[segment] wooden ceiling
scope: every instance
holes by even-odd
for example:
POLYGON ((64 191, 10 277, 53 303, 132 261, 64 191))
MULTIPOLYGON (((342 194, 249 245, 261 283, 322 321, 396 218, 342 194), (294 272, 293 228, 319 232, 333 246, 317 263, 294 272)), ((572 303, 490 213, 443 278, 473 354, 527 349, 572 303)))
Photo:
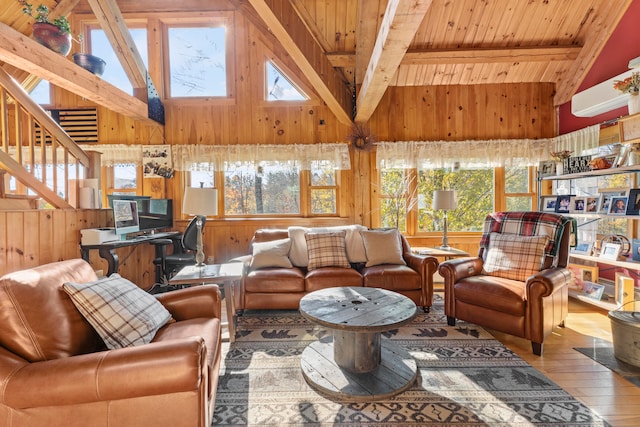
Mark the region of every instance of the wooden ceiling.
MULTIPOLYGON (((295 61, 321 97, 342 122, 350 121, 352 114, 343 92, 351 92, 355 83, 358 87, 355 122, 367 122, 388 86, 471 85, 475 84, 550 82, 556 85, 555 106, 569 101, 632 1, 627 0, 391 0, 189 0, 180 3, 179 10, 196 7, 200 3, 210 10, 212 6, 234 7, 241 13, 252 15, 254 22, 280 41, 284 49, 295 61)), ((22 15, 16 0, 3 0, 0 21, 27 35, 31 31, 28 19, 22 15)), ((59 2, 63 6, 79 0, 44 0, 54 8, 59 2)), ((114 0, 124 10, 137 2, 131 0, 114 0)), ((148 6, 154 3, 140 0, 148 6)), ((79 7, 88 0, 80 0, 79 7)))

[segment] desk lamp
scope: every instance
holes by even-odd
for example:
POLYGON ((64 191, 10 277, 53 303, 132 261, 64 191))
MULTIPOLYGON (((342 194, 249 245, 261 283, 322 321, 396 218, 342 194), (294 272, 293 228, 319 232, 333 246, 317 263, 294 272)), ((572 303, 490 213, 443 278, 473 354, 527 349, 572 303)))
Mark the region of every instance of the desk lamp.
POLYGON ((447 213, 450 210, 455 210, 457 207, 457 195, 455 190, 435 190, 433 193, 433 202, 432 206, 434 210, 440 210, 444 211, 444 224, 442 244, 439 248, 445 250, 451 249, 448 244, 447 227, 448 226, 447 221, 448 220, 447 213))
POLYGON ((213 188, 199 188, 187 187, 184 196, 182 209, 183 213, 197 216, 196 224, 197 228, 197 238, 196 267, 204 267, 205 254, 203 250, 202 231, 202 222, 199 216, 213 216, 217 215, 217 190, 213 188))

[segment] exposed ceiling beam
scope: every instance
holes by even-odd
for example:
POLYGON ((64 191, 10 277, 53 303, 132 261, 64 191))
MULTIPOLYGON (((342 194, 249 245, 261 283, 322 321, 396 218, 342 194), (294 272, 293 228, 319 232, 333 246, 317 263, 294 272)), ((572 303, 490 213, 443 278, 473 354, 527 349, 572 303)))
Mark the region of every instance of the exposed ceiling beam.
POLYGON ((135 96, 146 101, 147 99, 147 71, 141 56, 130 34, 125 21, 115 0, 87 0, 90 6, 106 36, 109 41, 134 89, 135 96))
POLYGON ((586 38, 583 48, 577 58, 572 64, 570 68, 559 77, 556 82, 556 93, 554 97, 554 105, 558 106, 571 100, 571 98, 577 91, 580 85, 593 65, 596 59, 600 54, 609 38, 616 28, 631 4, 635 0, 626 0, 621 7, 608 7, 604 8, 605 12, 598 14, 595 20, 589 27, 589 37, 586 38))
POLYGON ((49 19, 52 21, 57 18, 61 16, 66 16, 70 14, 75 6, 79 3, 80 0, 60 0, 56 6, 50 11, 49 15, 49 19))
POLYGON ((356 101, 357 109, 355 122, 366 122, 371 117, 399 66, 425 15, 433 0, 390 0, 388 4, 364 78, 356 101))
POLYGON ((348 125, 352 124, 351 115, 351 101, 350 92, 338 73, 333 68, 317 43, 301 43, 299 47, 296 40, 300 40, 306 36, 312 39, 312 37, 289 2, 281 1, 265 0, 248 0, 255 10, 295 62, 305 76, 309 80, 320 97, 340 122, 348 125), (295 40, 290 34, 296 34, 295 40), (302 46, 308 51, 303 51, 302 46))
MULTIPOLYGON (((496 63, 505 62, 510 63, 541 62, 575 60, 583 47, 571 45, 571 46, 528 47, 506 48, 447 49, 429 50, 408 50, 402 60, 400 65, 452 64, 496 63)), ((354 67, 356 63, 355 54, 347 52, 327 53, 328 58, 334 67, 354 67)))
POLYGON ((3 61, 46 80, 53 84, 87 99, 113 111, 146 123, 151 125, 162 126, 156 122, 148 118, 148 107, 146 103, 113 86, 58 54, 43 46, 3 23, 0 23, 0 61, 3 61))

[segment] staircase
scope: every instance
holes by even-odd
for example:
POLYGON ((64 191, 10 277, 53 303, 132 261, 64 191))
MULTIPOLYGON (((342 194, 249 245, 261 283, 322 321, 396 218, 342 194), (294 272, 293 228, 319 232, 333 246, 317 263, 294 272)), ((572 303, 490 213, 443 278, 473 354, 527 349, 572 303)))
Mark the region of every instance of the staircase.
POLYGON ((31 209, 38 208, 73 209, 71 201, 77 193, 80 179, 89 178, 99 178, 99 164, 82 149, 38 104, 34 102, 19 84, 12 79, 10 75, 0 67, 0 209, 31 209), (10 187, 11 178, 16 179, 10 187))

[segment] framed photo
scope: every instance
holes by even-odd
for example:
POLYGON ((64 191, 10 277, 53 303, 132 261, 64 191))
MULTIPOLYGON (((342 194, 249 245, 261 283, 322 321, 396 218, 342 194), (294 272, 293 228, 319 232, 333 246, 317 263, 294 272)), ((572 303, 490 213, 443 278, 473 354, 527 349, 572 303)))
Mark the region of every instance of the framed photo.
POLYGON ((580 292, 584 292, 587 282, 595 282, 598 280, 598 276, 599 270, 597 266, 588 266, 586 265, 569 263, 567 267, 571 270, 575 278, 574 283, 571 287, 573 289, 580 292))
POLYGON ((597 213, 604 214, 608 214, 611 204, 611 198, 616 197, 626 196, 628 191, 627 189, 611 189, 609 190, 605 190, 600 193, 600 198, 597 213))
POLYGON ((596 300, 600 300, 604 293, 604 289, 605 287, 606 286, 591 282, 586 282, 585 287, 584 294, 588 297, 596 300))
POLYGON ((629 193, 628 199, 628 203, 626 213, 626 215, 640 215, 640 189, 631 189, 629 193))
POLYGON ((556 201, 555 212, 560 213, 569 213, 570 210, 570 206, 571 196, 567 195, 558 195, 556 201))
POLYGON ((540 206, 541 211, 546 212, 555 212, 556 204, 557 200, 557 196, 543 196, 541 199, 541 208, 540 206))
POLYGON ((597 213, 598 211, 598 207, 600 202, 600 198, 599 196, 597 197, 586 197, 585 200, 586 200, 585 205, 585 213, 597 213))
POLYGON ((576 246, 576 247, 571 249, 571 253, 573 253, 585 255, 591 255, 592 251, 593 243, 581 243, 576 246))
POLYGON ((622 197, 614 196, 611 200, 608 213, 610 215, 624 215, 626 214, 628 199, 626 196, 622 197))
POLYGON ((618 306, 621 306, 629 302, 634 301, 634 292, 635 282, 633 278, 627 275, 617 272, 615 274, 615 301, 618 306))
POLYGON ((631 242, 632 248, 631 256, 633 261, 640 261, 640 239, 633 238, 631 242))
POLYGON ((570 203, 569 212, 572 213, 585 213, 586 207, 586 198, 581 196, 571 196, 570 199, 570 203))
POLYGON ((621 249, 621 245, 616 243, 605 243, 601 249, 599 257, 603 259, 613 260, 617 260, 619 256, 621 249))
POLYGON ((555 161, 540 161, 538 166, 539 174, 540 178, 542 178, 556 175, 555 165, 555 161))

